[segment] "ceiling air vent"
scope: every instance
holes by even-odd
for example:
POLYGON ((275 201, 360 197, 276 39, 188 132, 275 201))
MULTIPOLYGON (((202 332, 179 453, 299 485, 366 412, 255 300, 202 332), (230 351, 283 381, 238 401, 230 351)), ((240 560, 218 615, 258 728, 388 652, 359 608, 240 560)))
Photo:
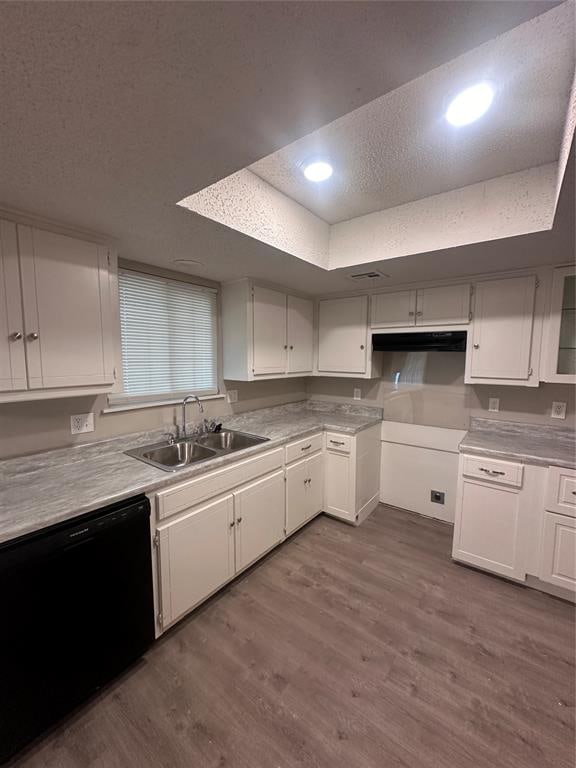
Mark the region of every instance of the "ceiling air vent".
POLYGON ((360 272, 353 273, 348 275, 348 278, 354 281, 358 282, 362 282, 382 279, 390 277, 389 275, 376 270, 372 270, 368 271, 360 272))

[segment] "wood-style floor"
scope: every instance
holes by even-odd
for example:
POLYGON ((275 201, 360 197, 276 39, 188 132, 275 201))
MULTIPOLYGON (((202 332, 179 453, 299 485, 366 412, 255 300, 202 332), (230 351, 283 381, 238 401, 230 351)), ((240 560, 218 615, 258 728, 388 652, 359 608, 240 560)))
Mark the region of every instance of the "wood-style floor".
POLYGON ((531 768, 574 768, 574 609, 567 603, 451 563, 450 556, 451 526, 386 507, 381 507, 357 530, 322 516, 183 622, 152 648, 145 660, 13 764, 19 768, 531 768))

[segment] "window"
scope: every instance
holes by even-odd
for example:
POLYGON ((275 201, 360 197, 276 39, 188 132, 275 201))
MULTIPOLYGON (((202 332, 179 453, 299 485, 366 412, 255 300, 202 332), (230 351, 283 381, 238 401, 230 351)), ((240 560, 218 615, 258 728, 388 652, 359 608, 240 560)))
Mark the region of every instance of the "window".
POLYGON ((217 374, 217 320, 216 291, 210 288, 125 269, 119 271, 119 288, 124 395, 135 397, 167 396, 173 393, 214 394, 218 391, 217 374))

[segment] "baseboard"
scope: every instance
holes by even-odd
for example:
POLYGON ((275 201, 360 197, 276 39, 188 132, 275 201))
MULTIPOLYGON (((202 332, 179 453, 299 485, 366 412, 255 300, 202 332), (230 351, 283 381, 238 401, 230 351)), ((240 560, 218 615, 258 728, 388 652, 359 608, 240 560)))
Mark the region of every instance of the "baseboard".
POLYGON ((525 582, 526 586, 533 588, 546 593, 550 595, 572 603, 576 603, 576 595, 573 591, 556 586, 543 581, 535 576, 527 575, 525 582))

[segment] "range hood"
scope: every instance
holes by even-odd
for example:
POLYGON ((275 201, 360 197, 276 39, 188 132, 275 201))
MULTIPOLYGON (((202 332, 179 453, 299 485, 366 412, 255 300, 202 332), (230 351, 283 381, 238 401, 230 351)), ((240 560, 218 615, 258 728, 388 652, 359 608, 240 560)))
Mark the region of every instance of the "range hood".
POLYGON ((377 333, 372 336, 373 351, 465 351, 467 331, 441 331, 437 332, 415 331, 413 332, 391 333, 377 333))

